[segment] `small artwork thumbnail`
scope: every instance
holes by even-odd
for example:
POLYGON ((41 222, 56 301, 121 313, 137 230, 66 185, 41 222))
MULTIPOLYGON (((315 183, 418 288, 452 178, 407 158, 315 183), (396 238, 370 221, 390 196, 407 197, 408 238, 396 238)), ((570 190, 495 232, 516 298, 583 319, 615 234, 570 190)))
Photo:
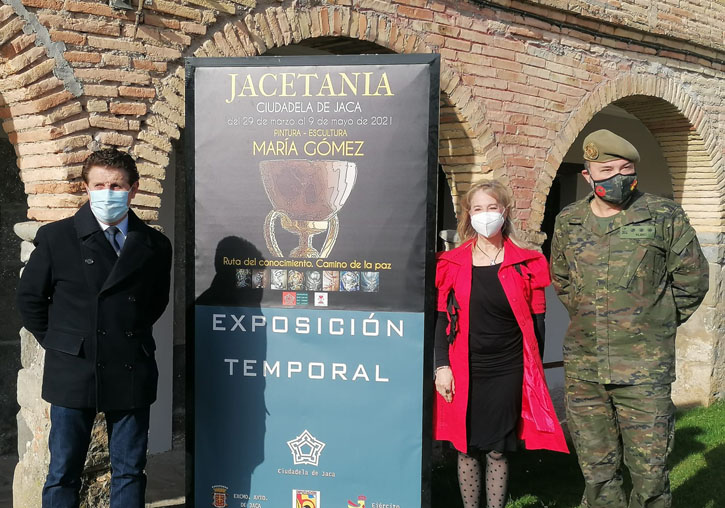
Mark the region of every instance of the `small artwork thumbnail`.
POLYGON ((238 288, 246 288, 251 287, 251 269, 245 268, 236 269, 235 278, 235 286, 238 288))
POLYGON ((340 291, 340 271, 323 271, 322 278, 322 291, 340 291))
POLYGON ((340 291, 355 292, 360 290, 360 272, 352 271, 342 271, 340 275, 340 291))
POLYGON ((319 291, 322 287, 322 272, 315 270, 306 272, 305 289, 309 291, 319 291))
POLYGON ((361 272, 361 282, 360 280, 361 291, 366 292, 378 292, 379 288, 380 277, 380 272, 361 272))
POLYGON ((256 289, 265 289, 269 287, 269 271, 264 269, 260 270, 252 270, 252 287, 256 289))
POLYGON ((287 279, 287 289, 297 291, 304 289, 304 273, 301 271, 289 269, 287 279))
POLYGON ((287 270, 283 269, 271 269, 271 290, 287 290, 287 270))

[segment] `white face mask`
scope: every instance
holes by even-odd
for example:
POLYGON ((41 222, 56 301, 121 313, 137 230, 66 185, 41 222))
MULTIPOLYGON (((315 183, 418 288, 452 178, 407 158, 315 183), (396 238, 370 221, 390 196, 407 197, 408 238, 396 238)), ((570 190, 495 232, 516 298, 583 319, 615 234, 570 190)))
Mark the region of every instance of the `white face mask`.
POLYGON ((495 235, 501 231, 505 221, 503 214, 496 212, 482 212, 471 216, 471 225, 477 233, 487 238, 495 235))
POLYGON ((114 191, 109 189, 89 190, 91 205, 91 209, 96 217, 103 222, 107 224, 112 224, 122 219, 128 212, 128 201, 129 191, 114 191))

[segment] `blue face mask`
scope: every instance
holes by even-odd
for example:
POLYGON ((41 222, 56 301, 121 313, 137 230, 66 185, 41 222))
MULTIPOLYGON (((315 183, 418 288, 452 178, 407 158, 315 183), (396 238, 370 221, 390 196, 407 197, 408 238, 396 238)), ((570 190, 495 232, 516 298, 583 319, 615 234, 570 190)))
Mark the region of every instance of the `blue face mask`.
POLYGON ((107 224, 115 223, 121 220, 128 212, 128 201, 129 191, 115 191, 108 189, 103 189, 99 190, 91 190, 90 193, 91 208, 95 216, 101 221, 107 224))

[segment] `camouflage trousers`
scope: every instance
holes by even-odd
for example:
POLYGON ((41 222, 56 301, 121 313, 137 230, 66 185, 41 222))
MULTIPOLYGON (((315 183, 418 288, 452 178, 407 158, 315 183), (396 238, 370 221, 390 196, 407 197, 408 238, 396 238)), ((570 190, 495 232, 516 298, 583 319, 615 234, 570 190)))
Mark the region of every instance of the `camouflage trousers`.
POLYGON ((670 508, 672 503, 668 470, 666 463, 674 442, 674 405, 671 401, 671 385, 607 385, 566 378, 566 405, 568 424, 585 482, 585 490, 582 502, 582 507, 593 508, 605 507, 610 508, 670 508), (632 479, 632 490, 628 504, 622 484, 621 465, 623 459, 632 479))

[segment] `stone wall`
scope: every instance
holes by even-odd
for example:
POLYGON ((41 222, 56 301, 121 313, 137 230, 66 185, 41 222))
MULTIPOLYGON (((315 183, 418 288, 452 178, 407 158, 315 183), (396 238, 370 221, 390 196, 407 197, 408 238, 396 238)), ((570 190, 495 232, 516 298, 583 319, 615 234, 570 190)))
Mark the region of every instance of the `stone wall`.
MULTIPOLYGON (((18 227, 26 259, 38 223, 70 216, 84 200, 79 181, 81 164, 91 149, 114 145, 132 153, 138 160, 142 184, 132 206, 145 220, 157 220, 167 165, 184 126, 184 57, 234 57, 258 55, 283 46, 314 43, 328 37, 368 43, 399 53, 436 52, 441 55, 441 89, 442 93, 440 161, 448 177, 454 200, 476 180, 497 176, 506 179, 515 191, 515 216, 526 236, 537 243, 544 239, 540 227, 551 182, 572 142, 598 111, 612 103, 638 117, 657 138, 669 167, 675 197, 687 210, 709 255, 712 289, 705 305, 680 333, 678 396, 682 402, 708 403, 723 392, 723 229, 725 222, 723 172, 725 120, 725 48, 723 42, 725 5, 716 1, 620 1, 543 0, 539 1, 367 0, 154 0, 133 4, 134 11, 118 11, 99 0, 4 0, 0 10, 0 118, 17 155, 17 163, 28 200, 28 218, 34 222, 18 227)), ((47 434, 46 408, 39 400, 39 376, 42 358, 32 340, 25 337, 19 397, 23 457, 15 478, 19 506, 33 506, 45 461, 44 444, 47 434)))

